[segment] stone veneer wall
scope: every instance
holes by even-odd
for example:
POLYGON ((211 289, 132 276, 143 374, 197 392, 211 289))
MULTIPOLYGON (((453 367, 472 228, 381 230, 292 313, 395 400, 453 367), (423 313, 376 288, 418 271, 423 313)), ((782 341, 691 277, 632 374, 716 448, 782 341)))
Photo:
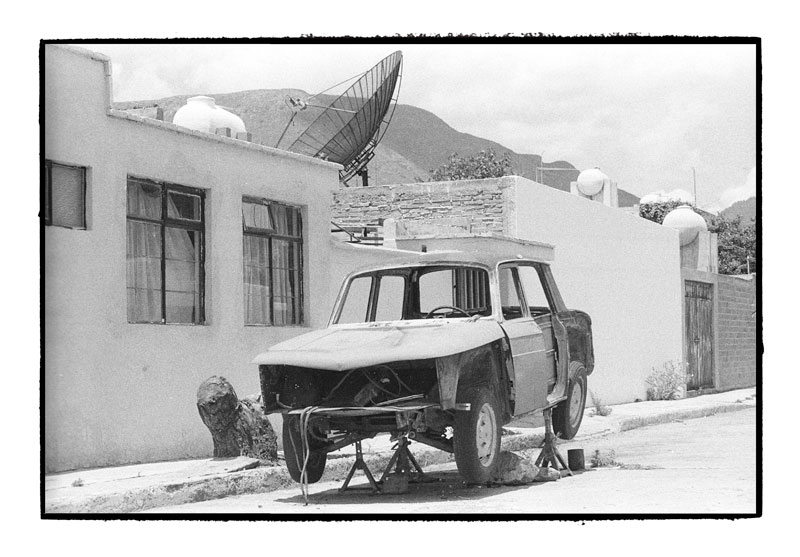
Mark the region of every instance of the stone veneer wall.
POLYGON ((489 232, 503 233, 506 227, 507 212, 503 210, 509 203, 507 192, 514 179, 499 178, 493 181, 481 180, 472 180, 453 182, 430 182, 415 184, 341 188, 333 194, 332 220, 343 226, 355 226, 376 225, 380 219, 393 218, 399 220, 440 220, 462 227, 468 232, 476 233, 489 232))
POLYGON ((756 309, 756 279, 748 280, 718 274, 717 279, 718 312, 717 321, 717 341, 719 373, 719 389, 728 389, 756 386, 757 336, 757 321, 754 313, 756 309))

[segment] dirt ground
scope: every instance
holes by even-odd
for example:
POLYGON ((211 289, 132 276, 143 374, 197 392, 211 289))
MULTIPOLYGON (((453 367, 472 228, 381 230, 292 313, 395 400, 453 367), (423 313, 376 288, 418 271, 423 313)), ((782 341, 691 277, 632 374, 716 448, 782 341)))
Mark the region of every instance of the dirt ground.
MULTIPOLYGON (((310 485, 309 504, 305 505, 299 487, 265 494, 249 495, 150 510, 151 513, 305 513, 310 514, 351 513, 358 514, 395 513, 399 514, 508 513, 560 514, 565 513, 756 513, 756 464, 755 409, 647 427, 574 443, 565 443, 558 446, 564 457, 568 448, 584 448, 587 464, 597 450, 608 460, 613 449, 613 458, 606 466, 557 481, 516 487, 465 486, 452 463, 426 469, 429 481, 411 485, 408 493, 401 495, 376 495, 366 491, 337 492, 341 482, 326 482, 310 485)), ((358 471, 352 485, 367 485, 363 475, 358 471)))

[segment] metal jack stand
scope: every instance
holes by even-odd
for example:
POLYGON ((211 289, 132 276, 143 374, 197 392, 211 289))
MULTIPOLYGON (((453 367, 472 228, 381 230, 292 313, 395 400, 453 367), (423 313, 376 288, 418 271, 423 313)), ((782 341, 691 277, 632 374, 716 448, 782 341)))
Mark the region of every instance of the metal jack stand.
POLYGON ((356 441, 355 445, 356 451, 356 459, 348 474, 344 483, 339 489, 339 493, 349 489, 369 489, 376 493, 380 492, 380 488, 373 477, 364 460, 362 450, 361 441, 356 441), (369 481, 370 487, 352 487, 348 488, 349 483, 357 469, 362 470, 369 481))
POLYGON ((543 412, 545 423, 545 438, 542 445, 542 449, 535 463, 537 467, 544 467, 551 466, 557 471, 566 470, 567 474, 571 476, 574 475, 567 465, 564 459, 556 447, 556 439, 552 425, 552 408, 548 408, 543 412))
POLYGON ((381 477, 380 483, 382 486, 382 491, 386 493, 392 493, 399 494, 408 492, 408 483, 411 481, 424 481, 424 473, 420 466, 408 448, 410 442, 407 436, 404 435, 399 438, 395 447, 395 451, 381 477), (394 472, 391 471, 394 465, 394 472))
POLYGON ((387 478, 391 471, 392 466, 396 464, 394 473, 398 474, 402 474, 407 477, 413 473, 421 477, 424 476, 424 472, 408 448, 410 442, 407 436, 401 436, 394 448, 396 449, 385 470, 383 473, 380 481, 382 482, 387 478), (409 465, 409 461, 413 465, 414 471, 409 465))

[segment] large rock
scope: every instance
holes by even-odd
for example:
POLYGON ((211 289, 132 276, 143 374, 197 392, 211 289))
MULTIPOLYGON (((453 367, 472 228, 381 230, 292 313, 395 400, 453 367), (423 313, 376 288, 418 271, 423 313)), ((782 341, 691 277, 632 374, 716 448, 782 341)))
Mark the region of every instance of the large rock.
POLYGON ((494 483, 505 485, 522 485, 537 482, 554 481, 560 478, 560 473, 548 467, 542 468, 536 466, 532 460, 512 451, 502 451, 499 456, 499 464, 492 481, 494 483))
POLYGON ((260 395, 251 395, 239 400, 233 387, 224 377, 212 376, 201 384, 197 393, 197 406, 201 419, 211 433, 214 446, 213 457, 229 457, 246 456, 266 461, 277 461, 277 437, 264 411, 260 395))

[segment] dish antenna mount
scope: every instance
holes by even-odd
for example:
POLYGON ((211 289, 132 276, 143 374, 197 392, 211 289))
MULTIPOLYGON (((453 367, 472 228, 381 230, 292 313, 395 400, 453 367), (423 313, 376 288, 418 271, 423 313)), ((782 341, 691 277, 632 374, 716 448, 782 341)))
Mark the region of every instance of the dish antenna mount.
POLYGON ((292 117, 275 145, 277 149, 297 114, 310 108, 323 109, 313 122, 294 141, 288 148, 289 151, 319 158, 341 164, 344 168, 340 172, 340 181, 345 183, 356 175, 361 175, 363 185, 367 185, 367 165, 374 155, 374 151, 387 129, 396 107, 402 73, 402 51, 395 51, 366 72, 333 86, 328 90, 355 79, 346 91, 327 104, 313 102, 315 98, 320 96, 326 91, 305 99, 287 96, 285 102, 293 112, 292 117))

